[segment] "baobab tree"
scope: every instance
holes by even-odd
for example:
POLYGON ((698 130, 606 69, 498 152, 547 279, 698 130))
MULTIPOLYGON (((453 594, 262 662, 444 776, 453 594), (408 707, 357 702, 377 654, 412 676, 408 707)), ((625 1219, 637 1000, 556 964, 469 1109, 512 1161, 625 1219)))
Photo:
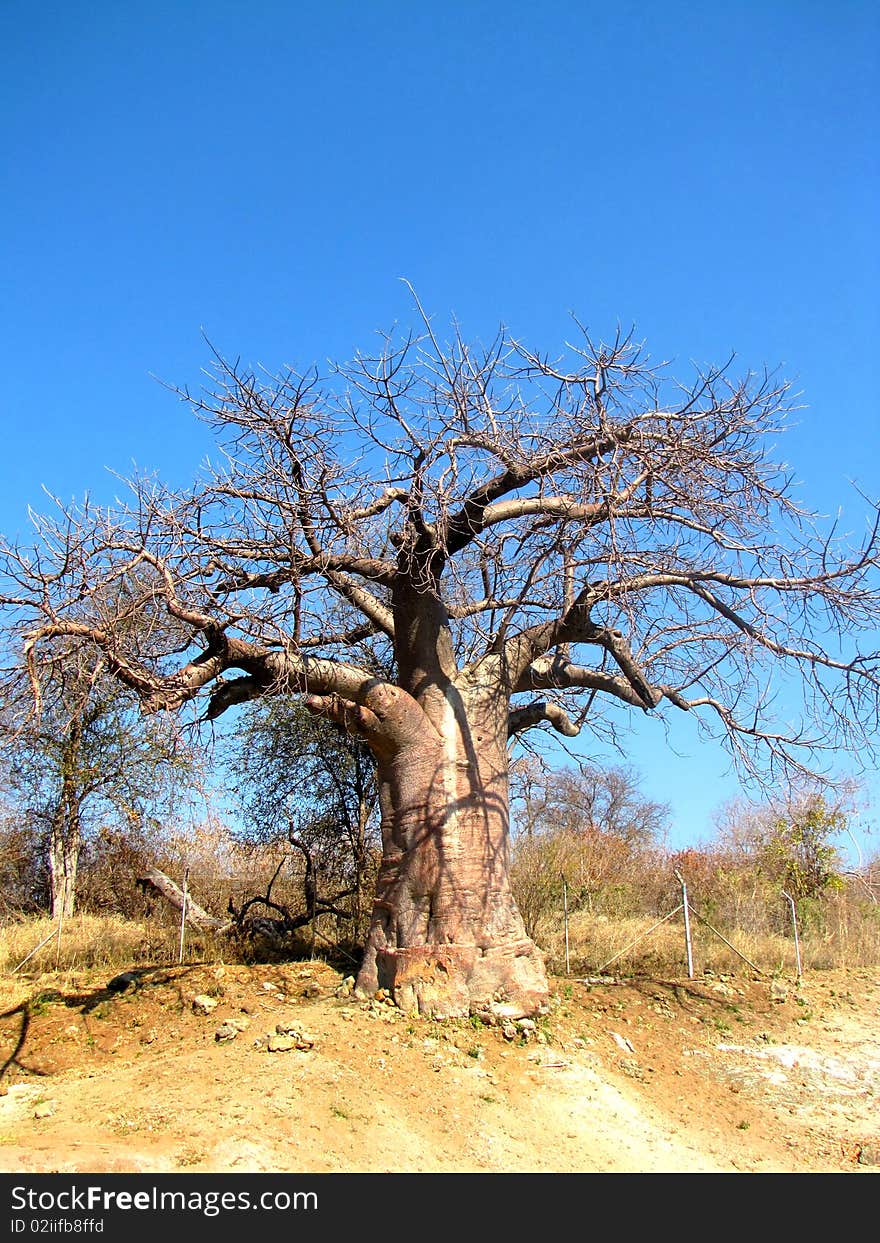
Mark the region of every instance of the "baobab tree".
POLYGON ((527 935, 508 886, 508 747, 531 730, 619 732, 626 714, 693 713, 749 772, 815 768, 822 747, 866 748, 878 721, 878 655, 857 645, 879 616, 876 520, 849 551, 834 529, 824 534, 798 501, 786 470, 768 456, 792 403, 786 384, 770 372, 736 374, 732 362, 677 381, 649 361, 631 335, 597 344, 584 329, 557 361, 501 333, 488 347, 471 348, 455 329, 443 343, 419 307, 421 328, 410 336, 387 335, 375 351, 321 374, 259 374, 215 355, 212 383, 201 393, 177 392, 216 429, 223 455, 190 491, 174 494, 145 479, 131 481, 133 500, 105 514, 82 507, 39 520, 39 551, 6 548, 8 605, 28 620, 26 655, 38 699, 43 649, 60 635, 99 650, 113 675, 138 694, 144 713, 196 708, 209 721, 260 695, 298 695, 309 710, 365 740, 376 759, 384 853, 358 986, 368 992, 385 987, 403 1008, 442 1017, 501 1007, 508 1016, 535 1013, 548 1001, 543 956, 527 935), (771 690, 777 667, 803 690, 800 718, 774 719, 771 690), (172 639, 143 641, 152 617, 172 639))

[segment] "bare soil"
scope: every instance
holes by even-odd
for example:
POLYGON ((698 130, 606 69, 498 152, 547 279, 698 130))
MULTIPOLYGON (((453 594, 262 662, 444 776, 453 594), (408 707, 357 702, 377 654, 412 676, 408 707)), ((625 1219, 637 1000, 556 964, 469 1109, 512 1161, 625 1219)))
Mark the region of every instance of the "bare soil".
POLYGON ((127 992, 109 991, 107 974, 0 978, 2 1061, 6 1063, 0 1086, 0 1170, 7 1172, 481 1172, 877 1172, 880 1168, 880 977, 876 971, 822 972, 798 983, 746 976, 554 980, 554 1004, 532 1031, 412 1019, 383 1001, 362 1002, 337 995, 343 978, 324 962, 273 965, 205 965, 141 970, 127 992), (268 1038, 279 1026, 306 1034, 312 1046, 270 1052, 268 1038), (214 1033, 232 1019, 243 1028, 233 1039, 217 1040, 214 1033), (209 1014, 194 1013, 193 999, 203 994, 217 1003, 209 1014))

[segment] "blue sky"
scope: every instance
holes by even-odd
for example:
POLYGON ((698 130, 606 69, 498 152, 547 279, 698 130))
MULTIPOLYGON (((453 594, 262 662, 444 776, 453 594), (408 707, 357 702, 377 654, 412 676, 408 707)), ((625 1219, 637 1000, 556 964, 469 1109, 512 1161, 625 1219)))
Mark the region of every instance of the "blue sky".
MULTIPOLYGON (((203 331, 222 352, 273 368, 343 358, 371 345, 374 331, 413 318, 405 276, 441 325, 456 316, 468 337, 489 337, 500 322, 542 350, 562 345, 573 311, 600 336, 632 323, 654 357, 718 362, 734 348, 745 365, 782 365, 808 407, 783 448, 812 503, 863 525, 848 479, 880 496, 875 368, 880 334, 880 139, 880 7, 865 0, 599 4, 591 2, 280 3, 276 0, 4 2, 0 9, 0 406, 5 450, 0 461, 0 530, 24 531, 27 504, 43 505, 41 490, 107 500, 133 461, 183 485, 209 447, 204 430, 151 376, 196 386, 208 356, 203 331)), ((671 802, 681 843, 708 836, 713 809, 736 790, 720 752, 698 746, 678 725, 669 751, 655 728, 634 735, 631 758, 651 795, 671 802)))

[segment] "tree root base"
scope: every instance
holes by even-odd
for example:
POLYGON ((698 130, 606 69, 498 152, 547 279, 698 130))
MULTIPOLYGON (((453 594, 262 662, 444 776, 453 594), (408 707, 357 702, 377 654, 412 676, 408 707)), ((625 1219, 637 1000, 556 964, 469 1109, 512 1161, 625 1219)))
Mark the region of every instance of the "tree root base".
MULTIPOLYGON (((545 1012, 549 999, 549 988, 542 955, 530 939, 483 949, 475 945, 436 945, 379 950, 376 955, 376 985, 390 992, 396 1004, 404 1011, 435 1019, 463 1018, 475 1013, 486 1017, 521 1018, 545 1012)), ((372 993, 371 981, 365 980, 358 985, 372 993)))

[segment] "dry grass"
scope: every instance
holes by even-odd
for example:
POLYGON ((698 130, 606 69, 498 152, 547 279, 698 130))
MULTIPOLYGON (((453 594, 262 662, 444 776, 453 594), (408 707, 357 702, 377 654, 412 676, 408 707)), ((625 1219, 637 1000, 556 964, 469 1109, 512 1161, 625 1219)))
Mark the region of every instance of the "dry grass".
MULTIPOLYGON (((614 919, 578 911, 569 920, 569 969, 571 974, 594 974, 606 968, 620 973, 661 971, 677 975, 687 971, 687 950, 681 913, 655 928, 656 920, 647 917, 614 919)), ((880 907, 865 907, 859 912, 843 901, 827 904, 822 921, 800 930, 800 951, 802 970, 850 969, 880 965, 880 907)), ((744 968, 743 958, 766 973, 796 973, 797 955, 793 936, 738 930, 721 930, 724 940, 694 917, 691 921, 693 966, 696 971, 730 972, 744 968)), ((565 972, 565 929, 561 919, 543 921, 536 938, 547 956, 550 969, 559 975, 565 972)))
MULTIPOLYGON (((179 948, 179 931, 155 921, 128 920, 118 916, 95 916, 78 914, 63 923, 59 940, 57 922, 44 917, 20 920, 0 927, 0 972, 12 972, 28 957, 21 969, 27 974, 52 970, 106 969, 121 970, 141 964, 177 963, 179 948), (46 944, 32 953, 48 937, 46 944)), ((188 960, 222 957, 221 952, 208 938, 196 937, 188 932, 184 953, 188 960)))
MULTIPOLYGON (((101 970, 120 971, 139 965, 177 963, 180 929, 168 923, 81 914, 64 923, 59 945, 56 923, 44 917, 24 919, 0 926, 0 973, 13 973, 41 942, 47 941, 21 968, 22 977, 52 971, 101 970)), ((569 919, 569 973, 594 974, 606 969, 623 974, 634 972, 685 974, 688 965, 681 913, 658 926, 655 918, 646 916, 616 917, 576 910, 569 919)), ((857 904, 842 894, 823 902, 820 914, 800 930, 801 963, 804 970, 843 969, 880 966, 880 906, 869 903, 857 904)), ((748 927, 720 929, 726 942, 695 918, 691 921, 694 970, 733 971, 744 968, 743 958, 766 973, 795 973, 797 965, 794 937, 748 927)), ((565 933, 561 916, 554 914, 540 919, 534 937, 546 954, 551 972, 565 973, 565 933)), ((185 961, 235 961, 240 951, 228 943, 187 932, 185 961)))

